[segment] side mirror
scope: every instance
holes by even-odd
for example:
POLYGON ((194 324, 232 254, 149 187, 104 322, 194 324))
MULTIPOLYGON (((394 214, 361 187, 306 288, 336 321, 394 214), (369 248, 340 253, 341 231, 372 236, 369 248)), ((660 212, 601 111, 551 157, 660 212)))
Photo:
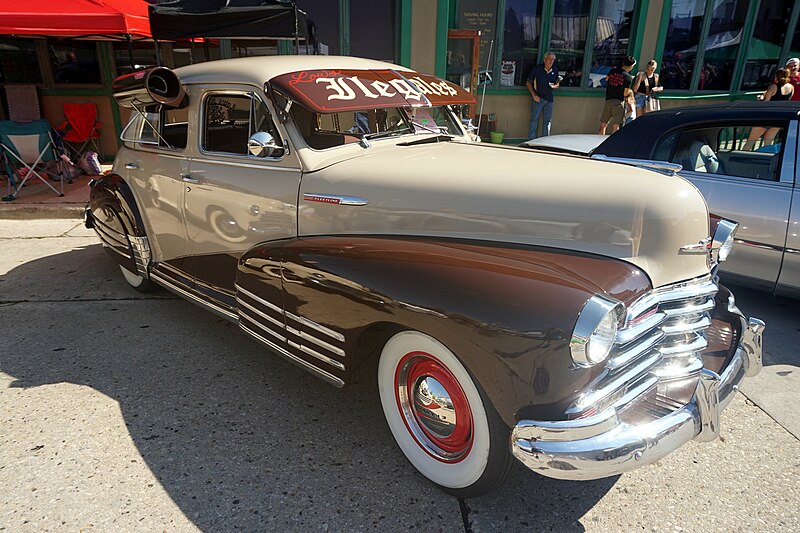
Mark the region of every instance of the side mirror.
POLYGON ((260 131, 255 133, 248 139, 247 146, 249 154, 256 157, 272 157, 280 154, 284 148, 276 144, 273 136, 267 132, 260 131))

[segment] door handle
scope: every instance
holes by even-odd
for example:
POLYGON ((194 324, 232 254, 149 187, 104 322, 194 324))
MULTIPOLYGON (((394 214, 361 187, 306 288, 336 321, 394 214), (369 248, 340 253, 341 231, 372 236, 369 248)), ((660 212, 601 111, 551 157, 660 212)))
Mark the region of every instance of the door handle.
POLYGON ((188 183, 195 184, 199 184, 202 182, 198 179, 194 178, 189 174, 187 174, 182 176, 182 181, 188 183))
POLYGON ((124 164, 125 169, 131 170, 135 170, 139 169, 139 166, 136 164, 131 162, 124 164))

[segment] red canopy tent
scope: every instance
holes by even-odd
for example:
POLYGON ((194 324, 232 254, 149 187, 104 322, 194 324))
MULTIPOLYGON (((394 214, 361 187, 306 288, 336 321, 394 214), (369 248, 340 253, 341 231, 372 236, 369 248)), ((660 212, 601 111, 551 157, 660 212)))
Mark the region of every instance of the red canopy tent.
POLYGON ((129 35, 146 38, 151 37, 148 15, 148 3, 144 0, 54 0, 40 1, 0 0, 0 35, 40 35, 72 37, 113 36, 129 35))

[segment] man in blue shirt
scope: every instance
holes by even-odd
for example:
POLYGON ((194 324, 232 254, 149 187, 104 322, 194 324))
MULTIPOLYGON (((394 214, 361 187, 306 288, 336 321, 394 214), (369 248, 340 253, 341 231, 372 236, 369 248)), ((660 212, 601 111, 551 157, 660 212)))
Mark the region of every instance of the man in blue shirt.
POLYGON ((540 114, 543 115, 543 126, 542 136, 550 136, 554 101, 553 89, 558 88, 560 81, 558 72, 554 65, 556 57, 553 52, 548 51, 544 57, 544 63, 535 66, 527 78, 526 86, 532 97, 531 114, 528 139, 536 138, 540 114))

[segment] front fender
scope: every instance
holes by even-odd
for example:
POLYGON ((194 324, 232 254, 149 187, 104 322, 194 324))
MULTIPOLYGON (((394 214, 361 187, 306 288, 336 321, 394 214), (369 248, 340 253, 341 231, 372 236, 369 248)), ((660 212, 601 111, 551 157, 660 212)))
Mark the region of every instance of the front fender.
POLYGON ((514 424, 516 411, 523 406, 553 418, 562 414, 567 404, 600 370, 573 368, 568 346, 575 319, 589 297, 601 292, 628 304, 651 288, 649 279, 639 268, 621 261, 593 255, 526 246, 506 246, 495 243, 420 239, 357 237, 320 237, 293 240, 256 247, 241 258, 238 283, 252 293, 268 293, 275 297, 276 259, 280 256, 280 275, 283 286, 283 304, 288 316, 295 316, 343 335, 344 369, 334 373, 347 383, 354 364, 352 359, 360 337, 376 324, 390 324, 427 333, 446 345, 465 364, 509 426, 514 424))

